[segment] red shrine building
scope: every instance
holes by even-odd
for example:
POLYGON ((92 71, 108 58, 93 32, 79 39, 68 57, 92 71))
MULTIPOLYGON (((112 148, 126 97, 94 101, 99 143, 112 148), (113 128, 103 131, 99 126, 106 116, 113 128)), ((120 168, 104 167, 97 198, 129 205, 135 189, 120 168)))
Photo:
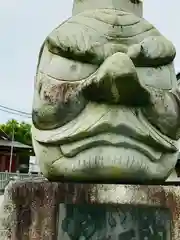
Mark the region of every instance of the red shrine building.
POLYGON ((21 143, 16 141, 12 141, 1 129, 0 132, 0 172, 11 171, 9 172, 14 172, 19 171, 24 173, 28 173, 29 169, 29 164, 30 156, 34 155, 33 153, 33 149, 32 147, 21 143), (11 156, 12 154, 12 158, 11 156), (11 164, 11 168, 10 166, 11 164))

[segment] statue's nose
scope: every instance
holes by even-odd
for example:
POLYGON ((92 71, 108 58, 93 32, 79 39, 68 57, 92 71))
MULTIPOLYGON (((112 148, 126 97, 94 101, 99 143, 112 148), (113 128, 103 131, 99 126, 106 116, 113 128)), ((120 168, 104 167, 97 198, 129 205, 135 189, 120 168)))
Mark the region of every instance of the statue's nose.
POLYGON ((141 85, 138 78, 135 67, 132 61, 127 54, 118 52, 107 58, 98 70, 96 79, 88 86, 83 90, 85 97, 91 100, 99 102, 105 102, 110 104, 117 103, 123 104, 134 105, 141 103, 143 97, 143 103, 146 103, 149 99, 149 94, 141 85))

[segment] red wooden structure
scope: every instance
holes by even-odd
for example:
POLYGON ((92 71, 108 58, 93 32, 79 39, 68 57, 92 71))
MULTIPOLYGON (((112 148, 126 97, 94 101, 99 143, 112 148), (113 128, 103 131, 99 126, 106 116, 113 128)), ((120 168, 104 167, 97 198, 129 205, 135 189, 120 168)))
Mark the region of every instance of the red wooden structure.
POLYGON ((19 142, 15 141, 12 142, 12 141, 4 132, 0 130, 0 172, 10 171, 11 172, 15 172, 20 169, 21 165, 26 166, 26 172, 28 171, 29 165, 29 159, 32 154, 33 156, 33 150, 31 146, 25 145, 19 142), (9 169, 10 165, 11 153, 12 146, 13 147, 12 156, 12 160, 11 169, 9 169))

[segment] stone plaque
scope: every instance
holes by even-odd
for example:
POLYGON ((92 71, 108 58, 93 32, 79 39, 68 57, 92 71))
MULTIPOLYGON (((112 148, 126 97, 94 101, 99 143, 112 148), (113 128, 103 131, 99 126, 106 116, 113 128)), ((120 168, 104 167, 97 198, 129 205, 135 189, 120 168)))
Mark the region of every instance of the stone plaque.
POLYGON ((170 231, 171 225, 171 218, 169 210, 164 208, 145 207, 125 205, 96 204, 95 204, 60 204, 59 210, 58 231, 58 240, 127 240, 171 240, 171 235, 170 231))

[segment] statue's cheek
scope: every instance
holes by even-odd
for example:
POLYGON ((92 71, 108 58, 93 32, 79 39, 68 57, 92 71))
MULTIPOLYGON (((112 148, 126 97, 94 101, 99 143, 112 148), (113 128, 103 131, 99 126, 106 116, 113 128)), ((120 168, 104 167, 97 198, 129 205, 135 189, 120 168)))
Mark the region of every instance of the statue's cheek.
POLYGON ((48 104, 53 105, 64 104, 68 104, 68 103, 72 97, 73 99, 78 93, 76 94, 79 84, 78 83, 74 83, 63 81, 53 81, 55 82, 47 81, 46 83, 45 79, 42 85, 40 93, 40 98, 48 104))
POLYGON ((62 126, 73 119, 85 108, 86 102, 83 96, 77 90, 79 84, 75 82, 60 81, 52 79, 40 73, 37 77, 37 82, 36 82, 34 98, 33 109, 33 121, 37 128, 42 129, 51 129, 62 126))

